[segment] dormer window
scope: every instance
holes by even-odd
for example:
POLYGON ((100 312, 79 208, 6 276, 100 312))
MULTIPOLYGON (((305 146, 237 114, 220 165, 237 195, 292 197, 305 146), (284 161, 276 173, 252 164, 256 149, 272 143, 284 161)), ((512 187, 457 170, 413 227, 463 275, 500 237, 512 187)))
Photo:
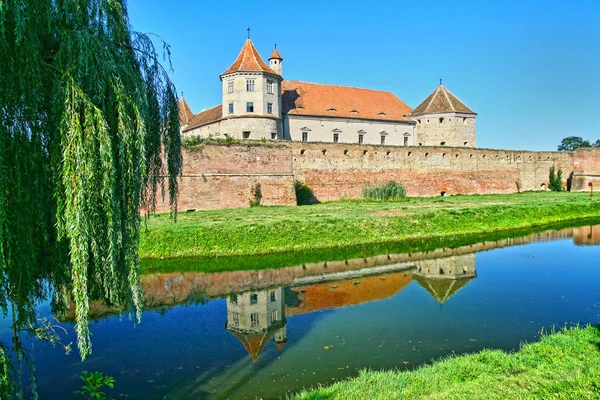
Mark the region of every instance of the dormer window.
POLYGON ((247 79, 246 82, 246 91, 252 92, 255 91, 255 80, 253 79, 247 79))
POLYGON ((384 116, 387 114, 385 112, 381 112, 377 114, 380 116, 384 116))
POLYGON ((334 108, 330 108, 326 111, 330 111, 333 112, 338 111, 334 108))
POLYGON ((358 110, 353 109, 353 110, 350 111, 350 112, 355 114, 359 113, 358 110))

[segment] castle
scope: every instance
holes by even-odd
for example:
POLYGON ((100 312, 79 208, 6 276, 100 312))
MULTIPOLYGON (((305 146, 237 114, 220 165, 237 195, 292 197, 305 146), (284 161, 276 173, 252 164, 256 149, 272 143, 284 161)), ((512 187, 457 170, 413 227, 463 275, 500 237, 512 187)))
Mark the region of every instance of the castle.
POLYGON ((221 138, 283 140, 302 142, 320 142, 410 146, 433 146, 476 147, 475 123, 476 114, 441 84, 418 106, 413 110, 391 92, 343 86, 311 83, 283 79, 282 65, 283 59, 276 47, 269 59, 269 66, 264 62, 250 39, 247 39, 234 63, 219 76, 222 82, 222 104, 196 114, 192 113, 184 98, 180 99, 179 106, 182 135, 221 138))

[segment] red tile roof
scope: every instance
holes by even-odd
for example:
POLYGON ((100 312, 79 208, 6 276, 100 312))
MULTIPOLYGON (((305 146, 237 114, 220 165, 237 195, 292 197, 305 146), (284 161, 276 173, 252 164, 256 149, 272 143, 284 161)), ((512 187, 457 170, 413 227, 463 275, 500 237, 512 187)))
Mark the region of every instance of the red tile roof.
POLYGON ((392 121, 412 121, 410 117, 411 108, 390 92, 352 87, 284 80, 282 84, 283 95, 282 100, 284 113, 295 115, 323 116, 392 121))
POLYGON ((407 271, 402 271, 393 273, 346 280, 293 288, 292 290, 298 292, 298 297, 302 302, 297 306, 290 306, 286 305, 286 316, 305 314, 319 310, 329 308, 337 308, 360 304, 371 301, 375 301, 393 296, 400 291, 412 281, 411 273, 407 271))
POLYGON ((250 39, 247 39, 242 49, 234 63, 221 75, 241 71, 259 71, 266 72, 277 75, 277 73, 270 68, 262 59, 250 39))
POLYGON ((193 116, 193 114, 190 108, 187 103, 183 97, 181 97, 178 102, 179 119, 181 125, 185 125, 189 124, 190 121, 193 116))
POLYGON ((278 48, 275 48, 272 54, 269 58, 269 60, 274 59, 276 59, 283 60, 283 59, 277 49, 278 48))
POLYGON ((418 106, 414 109, 412 115, 414 116, 423 114, 438 113, 455 113, 476 114, 453 94, 444 86, 441 85, 432 93, 418 106))
POLYGON ((200 126, 219 121, 222 119, 222 105, 219 105, 212 108, 203 111, 192 116, 185 130, 186 131, 196 128, 200 126))

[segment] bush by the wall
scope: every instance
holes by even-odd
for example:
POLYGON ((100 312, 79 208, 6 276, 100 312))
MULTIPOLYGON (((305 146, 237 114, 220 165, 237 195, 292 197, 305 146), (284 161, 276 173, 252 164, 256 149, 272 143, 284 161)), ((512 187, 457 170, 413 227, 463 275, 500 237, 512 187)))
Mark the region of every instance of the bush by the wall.
POLYGON ((384 185, 368 186, 364 187, 362 192, 363 198, 371 200, 379 200, 383 201, 396 200, 406 197, 406 189, 403 185, 398 183, 394 181, 391 181, 384 185))
POLYGON ((304 182, 295 179, 294 183, 297 203, 297 205, 308 205, 318 203, 311 188, 307 186, 304 182))
POLYGON ((560 168, 556 173, 554 165, 550 168, 549 177, 549 188, 551 191, 555 191, 559 192, 563 190, 562 179, 562 171, 560 168))
POLYGON ((261 205, 262 198, 262 194, 261 187, 260 183, 257 183, 251 187, 251 192, 250 207, 256 207, 261 205))

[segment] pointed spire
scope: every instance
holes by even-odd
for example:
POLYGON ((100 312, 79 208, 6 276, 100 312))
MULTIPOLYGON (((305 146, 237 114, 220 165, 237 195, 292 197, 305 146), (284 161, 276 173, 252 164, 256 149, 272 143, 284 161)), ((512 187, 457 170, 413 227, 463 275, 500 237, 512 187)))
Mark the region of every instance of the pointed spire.
POLYGON ((247 39, 244 44, 236 60, 222 75, 234 72, 243 71, 261 71, 276 74, 263 60, 250 39, 247 39))
POLYGON ((444 86, 442 85, 442 81, 440 77, 440 85, 419 105, 413 110, 412 115, 413 117, 419 115, 437 113, 453 113, 476 114, 444 86))
POLYGON ((273 53, 272 54, 269 58, 269 60, 275 59, 282 60, 284 60, 283 59, 277 49, 277 44, 275 44, 273 53))
POLYGON ((188 125, 190 121, 193 116, 193 114, 184 97, 183 96, 183 91, 182 93, 182 97, 179 99, 178 104, 178 109, 179 115, 180 125, 188 125))

